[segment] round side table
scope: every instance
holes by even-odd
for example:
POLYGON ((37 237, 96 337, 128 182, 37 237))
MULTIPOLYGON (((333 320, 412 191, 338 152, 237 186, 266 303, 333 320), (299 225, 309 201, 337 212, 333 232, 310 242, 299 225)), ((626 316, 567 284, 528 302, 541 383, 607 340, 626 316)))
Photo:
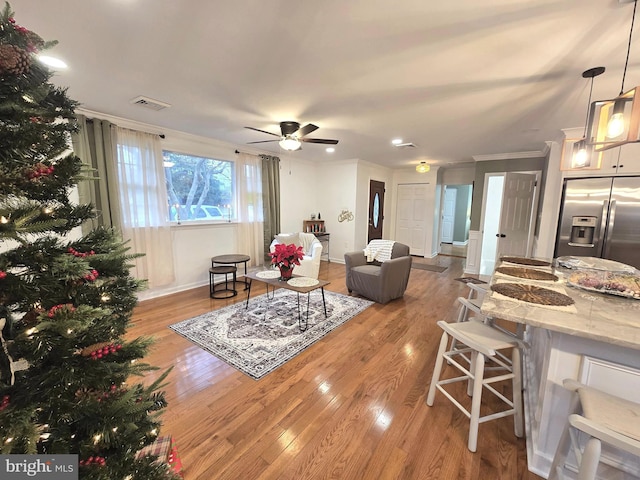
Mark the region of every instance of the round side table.
POLYGON ((244 264, 244 276, 242 280, 236 280, 237 283, 243 283, 245 286, 244 290, 247 289, 249 284, 246 278, 247 270, 247 264, 250 259, 250 255, 240 254, 226 254, 222 255, 211 257, 211 264, 213 269, 218 265, 232 265, 237 266, 242 263, 244 264))
POLYGON ((235 290, 237 266, 225 265, 211 267, 209 270, 210 290, 210 297, 216 299, 223 299, 230 298, 237 295, 237 290, 235 290), (218 283, 214 283, 214 275, 224 275, 225 279, 218 283), (230 273, 232 277, 231 283, 228 276, 230 273), (229 288, 229 282, 231 284, 232 288, 229 288))

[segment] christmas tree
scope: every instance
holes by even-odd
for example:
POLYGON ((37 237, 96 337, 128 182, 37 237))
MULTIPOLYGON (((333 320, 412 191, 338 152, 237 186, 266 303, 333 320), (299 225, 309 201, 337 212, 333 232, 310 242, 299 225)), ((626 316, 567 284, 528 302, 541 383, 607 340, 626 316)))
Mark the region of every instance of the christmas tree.
POLYGON ((167 372, 149 386, 132 382, 129 377, 155 369, 140 361, 150 345, 150 339, 124 340, 141 283, 129 275, 129 263, 134 257, 114 230, 99 228, 82 237, 76 228, 95 214, 92 205, 75 205, 68 196, 76 184, 88 178, 81 159, 69 152, 69 134, 75 130, 74 110, 77 104, 68 98, 67 91, 49 83, 52 73, 36 59, 39 52, 54 45, 16 23, 8 3, 0 18, 0 221, 0 423, 0 453, 78 454, 80 479, 164 479, 175 478, 165 465, 154 463, 155 457, 136 458, 136 452, 157 439, 160 411, 167 405, 160 388, 167 372))

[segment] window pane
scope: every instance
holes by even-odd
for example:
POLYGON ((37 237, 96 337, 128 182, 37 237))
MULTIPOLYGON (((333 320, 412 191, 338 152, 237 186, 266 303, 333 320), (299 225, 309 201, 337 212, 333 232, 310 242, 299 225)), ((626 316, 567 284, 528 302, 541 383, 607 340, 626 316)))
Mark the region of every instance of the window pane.
POLYGON ((163 151, 167 191, 169 202, 168 211, 169 221, 230 221, 235 218, 234 197, 234 177, 235 170, 233 162, 189 155, 170 151, 163 151))

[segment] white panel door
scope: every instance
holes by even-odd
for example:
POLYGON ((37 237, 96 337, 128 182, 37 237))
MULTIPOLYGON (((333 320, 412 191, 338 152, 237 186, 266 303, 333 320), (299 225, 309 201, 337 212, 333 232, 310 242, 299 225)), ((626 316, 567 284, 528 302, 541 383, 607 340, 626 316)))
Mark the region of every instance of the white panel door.
POLYGON ((427 189, 425 185, 415 184, 400 184, 398 187, 398 196, 396 216, 396 229, 395 240, 409 246, 411 255, 417 255, 424 256, 426 237, 427 195, 427 189))
POLYGON ((411 232, 410 254, 415 255, 424 256, 425 252, 426 239, 427 213, 427 196, 428 194, 426 185, 413 185, 413 191, 412 206, 413 210, 411 232))
POLYGON ((457 190, 453 188, 449 188, 445 187, 444 201, 442 215, 442 220, 441 243, 453 243, 453 237, 455 218, 455 213, 457 194, 457 190))
POLYGON ((525 174, 508 172, 505 176, 499 232, 499 240, 497 250, 498 258, 503 255, 526 256, 528 252, 528 245, 536 181, 536 174, 525 174))
POLYGON ((407 185, 398 185, 398 196, 396 218, 396 228, 395 241, 408 245, 411 245, 411 235, 410 231, 411 227, 412 211, 412 188, 407 185))

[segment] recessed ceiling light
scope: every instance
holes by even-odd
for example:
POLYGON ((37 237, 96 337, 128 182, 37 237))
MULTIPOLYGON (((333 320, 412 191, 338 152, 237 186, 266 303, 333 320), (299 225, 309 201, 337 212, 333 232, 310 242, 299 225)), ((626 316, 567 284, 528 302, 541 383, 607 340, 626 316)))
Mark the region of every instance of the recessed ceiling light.
POLYGON ((63 61, 57 58, 48 56, 40 55, 39 54, 38 58, 40 62, 50 67, 55 68, 65 69, 69 66, 63 61))
POLYGON ((326 150, 327 153, 333 153, 335 152, 335 148, 333 147, 327 147, 326 150))
POLYGON ((394 139, 390 142, 394 145, 397 145, 402 143, 404 141, 400 138, 395 138, 397 139, 394 139))

